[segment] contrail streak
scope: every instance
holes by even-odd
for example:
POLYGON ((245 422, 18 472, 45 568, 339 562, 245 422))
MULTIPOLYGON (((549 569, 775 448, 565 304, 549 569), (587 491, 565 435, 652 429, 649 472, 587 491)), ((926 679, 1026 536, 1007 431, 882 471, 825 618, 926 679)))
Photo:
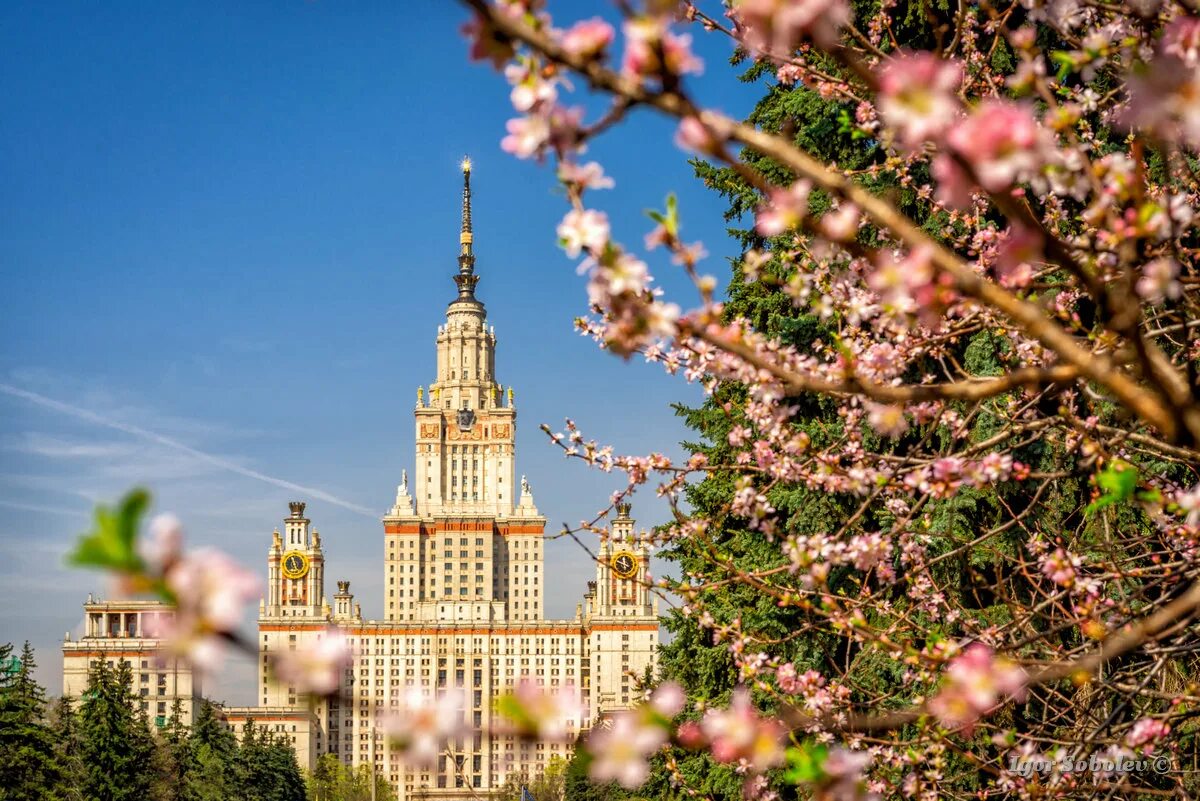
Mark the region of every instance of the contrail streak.
POLYGON ((108 418, 94 412, 36 393, 0 382, 0 392, 29 402, 35 405, 134 436, 189 455, 199 460, 219 468, 284 489, 292 490, 378 520, 379 515, 370 509, 341 499, 322 490, 304 486, 250 469, 225 458, 198 450, 167 436, 139 427, 108 418))

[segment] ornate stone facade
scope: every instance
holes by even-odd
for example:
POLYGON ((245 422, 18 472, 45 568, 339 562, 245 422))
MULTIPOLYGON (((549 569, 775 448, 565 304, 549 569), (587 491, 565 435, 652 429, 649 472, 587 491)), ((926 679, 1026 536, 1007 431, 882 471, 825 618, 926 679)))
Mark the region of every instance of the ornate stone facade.
POLYGON ((573 685, 581 689, 587 713, 574 724, 576 731, 588 728, 599 715, 636 703, 635 683, 654 662, 658 635, 656 602, 646 587, 649 552, 644 539, 636 535, 627 505, 614 523, 612 541, 601 543, 595 576, 571 620, 545 620, 544 518, 538 512, 528 480, 516 481, 515 452, 516 408, 514 390, 500 386, 496 372, 496 336, 477 297, 470 213, 470 167, 464 162, 463 213, 455 297, 436 336, 437 374, 427 393, 417 390, 413 483, 404 470, 394 502, 383 518, 384 619, 365 621, 347 582, 340 580, 331 605, 325 595, 325 551, 301 503, 296 502, 268 548, 268 593, 259 610, 259 708, 226 710, 236 727, 250 717, 297 726, 299 759, 305 768, 320 754, 332 753, 348 765, 372 764, 395 785, 400 798, 465 798, 498 790, 512 771, 535 775, 552 756, 567 754, 567 746, 524 743, 515 738, 488 734, 495 699, 524 675, 536 678, 549 688, 573 685), (407 766, 378 733, 378 722, 413 688, 429 696, 449 687, 461 688, 470 702, 466 713, 476 734, 451 744, 437 764, 424 768, 407 766), (327 635, 330 626, 342 629, 355 649, 340 696, 317 705, 308 720, 308 700, 269 674, 267 655, 327 635))

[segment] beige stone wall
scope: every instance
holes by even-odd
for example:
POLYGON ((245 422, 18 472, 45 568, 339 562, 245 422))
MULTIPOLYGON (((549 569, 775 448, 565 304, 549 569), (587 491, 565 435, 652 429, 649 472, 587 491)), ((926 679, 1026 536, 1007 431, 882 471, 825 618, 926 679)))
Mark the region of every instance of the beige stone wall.
POLYGON ((290 742, 296 754, 299 766, 304 772, 312 769, 319 754, 323 752, 323 740, 316 718, 311 712, 287 707, 227 707, 222 710, 222 719, 241 743, 249 722, 253 721, 254 728, 259 732, 266 731, 276 738, 282 738, 290 742))
POLYGON ((131 601, 95 602, 90 600, 84 606, 84 635, 76 640, 65 640, 63 644, 63 695, 78 700, 87 689, 90 670, 101 659, 115 668, 123 661, 130 665, 133 681, 133 693, 153 724, 164 725, 171 715, 174 702, 179 699, 184 721, 190 724, 202 689, 187 663, 164 656, 160 641, 148 635, 155 631, 155 621, 169 617, 172 611, 164 604, 153 601, 131 601))

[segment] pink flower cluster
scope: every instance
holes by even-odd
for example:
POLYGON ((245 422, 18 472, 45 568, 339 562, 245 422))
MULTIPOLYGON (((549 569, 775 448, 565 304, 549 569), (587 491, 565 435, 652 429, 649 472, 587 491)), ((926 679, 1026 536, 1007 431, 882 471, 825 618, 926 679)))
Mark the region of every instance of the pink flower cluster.
POLYGON ((586 748, 592 758, 589 769, 589 777, 596 782, 616 781, 627 789, 637 789, 649 776, 649 758, 670 741, 670 720, 683 710, 685 700, 682 689, 674 683, 665 683, 655 690, 647 702, 631 710, 619 712, 593 728, 586 742, 586 748))
POLYGON ((946 671, 946 681, 943 687, 929 702, 929 710, 945 727, 964 731, 969 734, 978 720, 1008 698, 1024 699, 1027 676, 1026 672, 1006 658, 997 656, 989 647, 980 643, 973 643, 966 648, 962 654, 951 661, 946 671))
POLYGON ((1168 735, 1171 730, 1170 724, 1151 718, 1141 718, 1131 727, 1125 738, 1125 744, 1132 748, 1140 748, 1143 752, 1150 754, 1154 752, 1154 745, 1168 735))
POLYGON ((1011 455, 1002 453, 990 453, 980 460, 970 460, 959 457, 943 457, 908 474, 904 480, 905 485, 938 498, 954 495, 961 486, 983 487, 1013 478, 1019 478, 1027 472, 1027 468, 1012 459, 1011 455))
POLYGON ((187 659, 199 671, 211 674, 222 666, 228 638, 241 623, 248 604, 258 597, 259 585, 257 577, 226 554, 213 548, 202 548, 186 553, 182 553, 183 532, 178 518, 163 514, 152 521, 150 539, 140 546, 150 574, 161 576, 174 601, 174 614, 162 620, 158 629, 148 633, 165 641, 166 651, 187 659))
POLYGON ((829 46, 836 42, 840 28, 850 22, 852 15, 849 3, 844 0, 736 0, 730 14, 738 24, 740 37, 751 49, 775 59, 787 59, 802 42, 810 39, 820 45, 829 46))
POLYGON ((679 76, 690 73, 699 75, 703 70, 703 62, 691 52, 691 37, 687 34, 676 34, 671 31, 666 18, 659 16, 641 16, 627 20, 623 27, 626 43, 621 69, 626 76, 640 79, 657 77, 664 73, 679 76))

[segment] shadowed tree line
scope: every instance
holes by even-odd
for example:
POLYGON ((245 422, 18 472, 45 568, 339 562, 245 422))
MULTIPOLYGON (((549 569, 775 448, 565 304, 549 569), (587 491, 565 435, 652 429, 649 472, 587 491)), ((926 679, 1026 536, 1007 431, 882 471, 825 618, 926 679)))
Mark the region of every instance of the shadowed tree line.
POLYGON ((205 700, 198 701, 194 723, 187 727, 178 700, 164 726, 153 727, 134 693, 131 666, 123 659, 111 667, 105 659, 98 659, 89 677, 89 687, 78 703, 67 697, 48 702, 45 690, 34 678, 35 659, 27 641, 17 656, 11 644, 0 644, 0 801, 306 801, 309 797, 323 801, 354 801, 371 795, 354 795, 338 786, 326 793, 314 777, 309 788, 288 741, 250 723, 241 743, 219 718, 216 706, 205 700))

